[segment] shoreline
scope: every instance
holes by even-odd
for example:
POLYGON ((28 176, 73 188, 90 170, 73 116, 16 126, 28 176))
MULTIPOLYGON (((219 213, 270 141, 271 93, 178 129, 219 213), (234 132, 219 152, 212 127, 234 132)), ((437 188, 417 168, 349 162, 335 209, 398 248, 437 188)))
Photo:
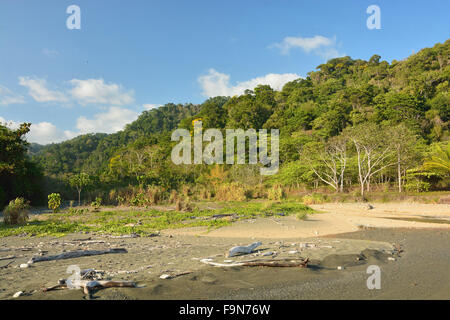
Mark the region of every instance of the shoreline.
MULTIPOLYGON (((281 299, 314 298, 340 298, 327 289, 316 291, 319 287, 331 284, 338 287, 347 280, 355 285, 362 285, 358 279, 366 278, 364 267, 371 263, 379 264, 391 274, 396 273, 403 278, 409 273, 419 272, 424 281, 429 277, 434 286, 436 274, 424 274, 431 265, 436 265, 436 271, 442 273, 450 264, 448 253, 450 234, 450 224, 421 222, 386 219, 386 213, 399 218, 415 216, 448 219, 450 215, 445 209, 411 207, 408 213, 388 213, 389 206, 376 206, 371 210, 363 211, 359 205, 347 206, 325 204, 312 206, 317 210, 334 212, 314 213, 305 220, 297 220, 293 217, 261 218, 243 221, 200 235, 199 230, 173 229, 162 231, 159 236, 149 237, 125 238, 78 233, 60 237, 4 237, 0 243, 0 259, 15 255, 14 259, 0 260, 0 299, 12 299, 14 292, 23 291, 25 295, 17 299, 86 299, 82 290, 59 290, 45 293, 41 291, 42 287, 55 285, 59 279, 68 277, 67 266, 76 265, 83 269, 92 268, 105 271, 107 279, 134 281, 145 288, 112 288, 99 291, 94 295, 95 299, 281 299), (219 263, 237 262, 252 259, 275 259, 282 258, 309 258, 312 264, 304 270, 296 268, 241 267, 217 268, 203 264, 200 260, 207 258, 219 263), (19 264, 24 264, 33 256, 48 256, 76 250, 102 250, 112 248, 125 248, 127 253, 109 254, 35 263, 21 269, 19 264), (226 254, 229 249, 237 245, 246 245, 259 240, 263 244, 251 254, 239 257, 227 258, 226 254), (353 265, 354 260, 365 251, 367 258, 361 264, 353 265), (405 251, 399 258, 395 256, 395 245, 401 245, 405 251), (358 227, 357 223, 363 224, 371 222, 385 227, 358 227), (173 275, 173 279, 159 279, 162 274, 173 275), (183 234, 176 231, 191 231, 191 234, 183 234), (424 260, 428 256, 432 257, 433 261, 424 260), (276 254, 265 256, 269 251, 276 254), (343 270, 336 269, 342 265, 343 270)), ((437 294, 438 299, 450 299, 450 291, 444 286, 437 294)), ((392 288, 387 297, 399 298, 392 288)), ((412 290, 411 298, 424 293, 412 290)), ((410 288, 405 286, 407 297, 410 288)), ((349 299, 358 298, 348 295, 349 299)))

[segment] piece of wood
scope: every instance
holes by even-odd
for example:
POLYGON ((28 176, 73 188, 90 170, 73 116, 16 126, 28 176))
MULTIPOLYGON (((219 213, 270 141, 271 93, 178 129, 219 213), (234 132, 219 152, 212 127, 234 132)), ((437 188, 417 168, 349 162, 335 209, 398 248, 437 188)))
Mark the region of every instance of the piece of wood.
POLYGON ((133 282, 125 281, 105 281, 107 280, 101 281, 103 280, 95 281, 90 281, 80 280, 79 284, 83 289, 85 294, 90 294, 93 290, 97 290, 106 288, 119 287, 124 287, 135 288, 136 286, 137 285, 133 282))
POLYGON ((246 246, 237 246, 230 249, 228 253, 227 257, 231 257, 243 254, 247 254, 252 253, 255 248, 259 247, 262 243, 260 242, 256 242, 246 246))
POLYGON ((13 256, 1 257, 0 256, 0 261, 4 260, 8 260, 13 259, 16 257, 12 255, 13 256))
POLYGON ((252 267, 256 266, 277 267, 295 267, 306 268, 309 261, 308 257, 307 259, 298 261, 294 260, 285 261, 281 260, 263 261, 248 262, 244 263, 244 266, 252 266, 252 267))
POLYGON ((127 250, 123 248, 111 248, 113 249, 103 250, 81 250, 66 252, 62 253, 58 255, 48 256, 38 256, 31 258, 29 262, 27 263, 34 263, 38 262, 47 261, 67 259, 76 258, 86 256, 101 255, 105 254, 120 253, 127 253, 127 250))
MULTIPOLYGON (((99 281, 93 280, 78 280, 73 282, 73 286, 83 288, 84 294, 91 294, 93 290, 97 290, 106 288, 119 287, 126 287, 135 288, 137 287, 136 283, 127 281, 120 281, 98 280, 99 281)), ((43 289, 44 292, 52 291, 53 290, 67 288, 67 283, 64 279, 59 281, 57 285, 49 287, 43 289)))
POLYGON ((1 266, 0 265, 0 269, 6 268, 14 262, 16 261, 14 260, 9 262, 5 265, 1 266))
POLYGON ((306 268, 309 261, 308 257, 307 259, 295 260, 290 259, 276 260, 260 260, 241 262, 232 263, 226 264, 213 262, 208 259, 199 260, 203 263, 214 266, 219 267, 232 267, 245 266, 254 267, 258 266, 275 267, 304 267, 306 268))

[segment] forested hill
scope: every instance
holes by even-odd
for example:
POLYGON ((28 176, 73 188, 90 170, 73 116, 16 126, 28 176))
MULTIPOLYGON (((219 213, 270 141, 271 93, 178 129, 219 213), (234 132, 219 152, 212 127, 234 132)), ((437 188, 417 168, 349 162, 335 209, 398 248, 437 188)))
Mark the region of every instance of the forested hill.
POLYGON ((43 168, 47 174, 54 174, 80 172, 84 170, 92 173, 102 168, 117 149, 125 147, 130 143, 151 135, 170 131, 177 127, 181 120, 199 112, 201 106, 192 104, 180 105, 169 103, 159 108, 143 112, 137 120, 127 125, 124 130, 113 134, 105 134, 101 133, 93 134, 87 134, 56 144, 52 144, 37 148, 33 143, 30 147, 37 151, 32 152, 33 157, 43 168))
MULTIPOLYGON (((437 44, 432 48, 426 48, 404 60, 388 63, 376 54, 367 61, 345 57, 333 59, 319 66, 304 79, 299 79, 286 84, 281 91, 275 91, 268 86, 259 86, 239 96, 213 98, 200 105, 187 104, 183 105, 168 104, 157 109, 143 112, 141 116, 122 131, 114 134, 96 134, 84 135, 62 143, 45 146, 34 157, 48 175, 57 175, 85 171, 91 174, 104 175, 111 172, 111 160, 123 157, 127 150, 159 145, 168 145, 169 132, 178 126, 189 127, 194 117, 201 117, 205 127, 224 128, 279 128, 281 133, 282 165, 299 159, 293 147, 301 142, 303 137, 323 141, 340 134, 345 128, 365 123, 397 125, 401 123, 417 134, 426 144, 448 140, 450 105, 449 87, 450 77, 450 39, 442 44, 437 44)), ((134 174, 123 169, 120 176, 134 174)), ((163 152, 166 160, 169 152, 167 147, 163 152)))

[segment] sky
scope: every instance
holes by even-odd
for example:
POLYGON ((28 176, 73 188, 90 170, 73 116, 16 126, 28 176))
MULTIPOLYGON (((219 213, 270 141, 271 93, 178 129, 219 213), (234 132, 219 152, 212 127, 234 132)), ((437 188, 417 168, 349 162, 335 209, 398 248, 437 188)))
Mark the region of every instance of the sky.
POLYGON ((367 60, 376 53, 386 61, 401 60, 425 47, 444 42, 449 38, 450 22, 450 2, 446 0, 409 1, 401 0, 328 0, 220 0, 69 0, 0 0, 0 121, 13 128, 24 121, 33 123, 27 141, 45 144, 63 141, 81 134, 99 132, 111 133, 123 129, 126 124, 135 120, 142 112, 167 103, 201 103, 209 97, 239 94, 260 84, 268 84, 279 91, 286 82, 305 76, 328 59, 343 56, 367 60), (380 9, 379 19, 373 20, 374 11, 366 11, 373 4, 380 9), (372 23, 380 22, 379 28, 368 28, 367 19, 372 23), (76 16, 76 11, 66 9, 73 5, 79 6, 80 16, 76 16))

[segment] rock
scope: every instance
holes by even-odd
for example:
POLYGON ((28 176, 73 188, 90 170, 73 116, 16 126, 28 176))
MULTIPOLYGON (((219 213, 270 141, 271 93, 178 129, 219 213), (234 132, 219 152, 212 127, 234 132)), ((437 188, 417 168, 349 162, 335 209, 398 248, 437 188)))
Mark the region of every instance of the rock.
POLYGON ((29 264, 27 263, 23 264, 19 264, 21 265, 18 267, 23 268, 28 268, 29 266, 29 264))
POLYGON ((13 298, 17 298, 24 295, 24 292, 22 291, 18 291, 20 292, 16 292, 13 296, 13 298))
POLYGON ((263 253, 262 256, 270 256, 274 254, 273 252, 269 251, 270 252, 263 253))
POLYGON ((345 268, 342 266, 338 266, 337 268, 338 270, 342 270, 345 268))
POLYGON ((164 274, 160 276, 160 279, 171 279, 172 277, 173 276, 166 274, 164 274))
POLYGON ((391 261, 396 261, 396 259, 392 257, 388 257, 388 260, 391 261))
POLYGON ((366 210, 372 210, 374 207, 370 204, 366 204, 365 206, 366 210))
POLYGON ((299 252, 296 250, 291 251, 287 252, 290 254, 295 254, 299 252))

